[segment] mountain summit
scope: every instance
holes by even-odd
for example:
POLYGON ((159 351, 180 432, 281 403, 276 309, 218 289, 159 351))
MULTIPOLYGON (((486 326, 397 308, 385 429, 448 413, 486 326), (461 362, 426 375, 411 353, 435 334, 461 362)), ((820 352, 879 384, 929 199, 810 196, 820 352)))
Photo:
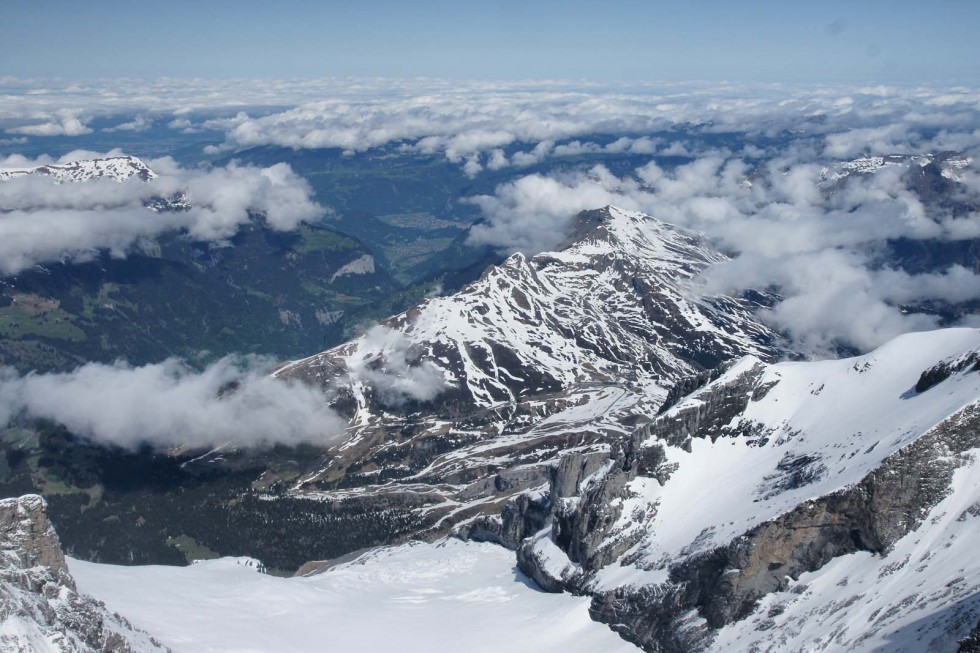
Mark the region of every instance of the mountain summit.
POLYGON ((0 181, 28 175, 51 176, 57 183, 86 181, 92 179, 109 179, 122 182, 134 176, 144 181, 158 177, 141 159, 134 156, 119 156, 80 160, 59 164, 51 164, 32 167, 14 168, 0 168, 0 181))
POLYGON ((731 358, 751 353, 764 359, 776 357, 775 334, 753 317, 750 301, 724 296, 700 298, 696 278, 702 270, 727 259, 703 238, 643 214, 609 207, 579 215, 572 235, 562 249, 529 257, 516 253, 455 295, 432 298, 376 327, 350 343, 281 367, 274 374, 318 384, 334 394, 334 405, 351 420, 347 437, 292 482, 296 496, 351 497, 345 487, 358 486, 357 498, 406 493, 423 506, 416 514, 425 526, 439 532, 482 513, 492 513, 514 494, 547 484, 551 466, 564 449, 607 451, 612 439, 626 435, 636 415, 655 410, 675 382, 731 358))

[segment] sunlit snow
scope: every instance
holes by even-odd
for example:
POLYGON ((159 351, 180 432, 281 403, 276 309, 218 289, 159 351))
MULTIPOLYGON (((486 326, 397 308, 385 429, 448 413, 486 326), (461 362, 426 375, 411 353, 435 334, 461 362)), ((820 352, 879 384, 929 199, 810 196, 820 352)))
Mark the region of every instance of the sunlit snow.
POLYGON ((515 568, 513 553, 495 545, 450 540, 437 544, 412 544, 379 550, 315 576, 285 579, 258 573, 254 561, 244 558, 227 558, 181 567, 154 566, 126 567, 68 560, 79 587, 178 652, 381 651, 420 652, 464 650, 468 653, 510 651, 612 652, 637 650, 603 625, 590 620, 588 612, 589 598, 542 593, 515 568))

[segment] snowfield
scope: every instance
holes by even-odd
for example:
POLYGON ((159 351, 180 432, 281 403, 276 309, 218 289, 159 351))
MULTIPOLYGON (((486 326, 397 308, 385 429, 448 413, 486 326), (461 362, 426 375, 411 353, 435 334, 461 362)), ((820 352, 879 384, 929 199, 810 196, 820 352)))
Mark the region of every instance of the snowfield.
POLYGON ((69 559, 70 569, 81 591, 92 595, 179 653, 345 651, 374 651, 427 652, 464 650, 468 653, 510 651, 581 653, 637 651, 602 624, 591 621, 588 611, 589 598, 542 593, 514 567, 514 553, 497 546, 449 539, 436 544, 412 544, 376 550, 317 576, 285 579, 258 573, 255 562, 246 558, 225 558, 182 567, 155 566, 129 567, 98 564, 69 559))

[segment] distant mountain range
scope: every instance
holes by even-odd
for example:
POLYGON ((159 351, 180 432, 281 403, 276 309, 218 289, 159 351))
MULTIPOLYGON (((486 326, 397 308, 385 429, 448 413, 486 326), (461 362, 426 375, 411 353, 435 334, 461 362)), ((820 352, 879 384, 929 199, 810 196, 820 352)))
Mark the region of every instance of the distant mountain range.
POLYGON ((124 181, 133 177, 146 181, 159 177, 140 158, 132 156, 119 156, 94 159, 83 159, 60 164, 52 164, 30 167, 8 167, 0 168, 0 181, 31 175, 52 177, 57 183, 72 182, 82 182, 94 179, 109 179, 115 181, 124 181))
POLYGON ((863 157, 849 161, 837 163, 823 168, 820 174, 822 185, 830 187, 853 175, 871 175, 882 169, 895 166, 902 166, 910 169, 934 166, 942 177, 951 181, 960 181, 960 171, 968 167, 973 162, 970 157, 954 152, 943 152, 938 154, 909 155, 903 154, 895 154, 884 156, 863 157))

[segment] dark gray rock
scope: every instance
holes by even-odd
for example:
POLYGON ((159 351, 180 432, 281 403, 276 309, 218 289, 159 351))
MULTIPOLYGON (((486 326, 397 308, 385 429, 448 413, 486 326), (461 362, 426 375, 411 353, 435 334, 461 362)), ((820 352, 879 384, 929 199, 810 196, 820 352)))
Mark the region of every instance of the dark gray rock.
POLYGON ((552 503, 549 495, 544 493, 536 494, 523 493, 513 498, 506 503, 499 516, 480 516, 470 524, 458 530, 456 536, 476 541, 497 543, 511 550, 517 550, 521 542, 543 529, 547 524, 551 514, 552 503))
POLYGON ((980 653, 980 621, 976 626, 969 636, 960 641, 957 653, 980 653))
POLYGON ((699 395, 700 402, 693 406, 680 409, 674 414, 663 414, 636 435, 642 440, 660 439, 672 446, 685 447, 687 440, 692 437, 700 437, 714 439, 724 434, 730 434, 723 429, 736 417, 742 413, 751 400, 761 399, 772 386, 760 387, 759 382, 766 367, 760 362, 731 381, 724 384, 717 384, 699 395))
POLYGON ((553 471, 551 481, 551 494, 556 499, 572 497, 579 494, 582 481, 600 469, 609 459, 608 453, 604 452, 585 453, 579 452, 572 452, 562 456, 553 471))

